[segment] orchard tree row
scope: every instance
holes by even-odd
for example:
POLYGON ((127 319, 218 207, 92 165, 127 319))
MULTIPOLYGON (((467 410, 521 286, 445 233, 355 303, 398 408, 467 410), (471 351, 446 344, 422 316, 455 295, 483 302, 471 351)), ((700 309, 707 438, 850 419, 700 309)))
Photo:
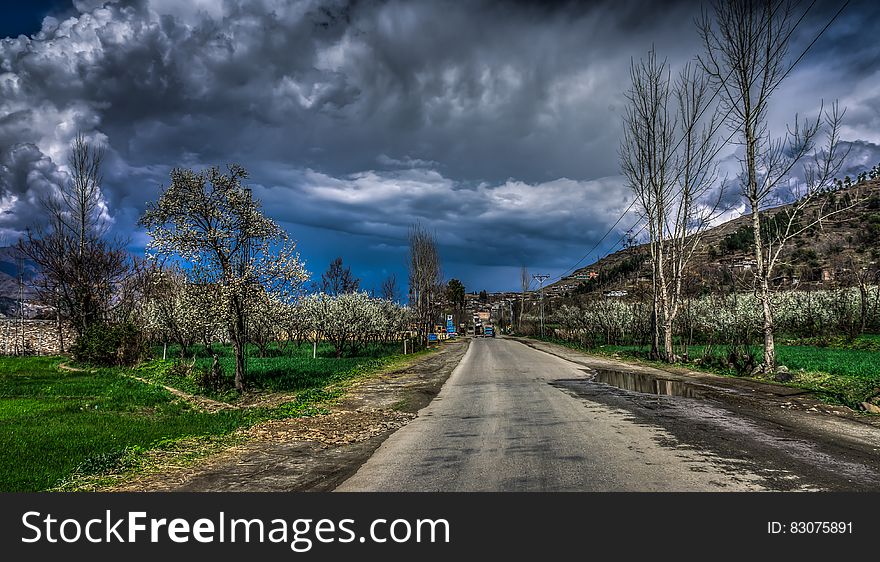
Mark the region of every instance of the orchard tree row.
POLYGON ((262 212, 261 204, 243 183, 249 175, 240 165, 202 170, 174 169, 156 201, 149 204, 139 222, 150 238, 143 259, 128 252, 126 240, 112 239, 101 190, 103 150, 79 135, 71 147, 69 165, 71 180, 45 202, 45 223, 27 232, 17 246, 22 255, 36 265, 38 272, 33 285, 41 302, 55 311, 60 335, 64 325, 71 325, 77 337, 68 350, 84 361, 107 364, 132 364, 145 357, 148 343, 177 343, 185 356, 194 345, 232 344, 235 358, 235 386, 240 392, 245 386, 245 354, 250 343, 264 355, 271 344, 283 348, 292 342, 325 341, 332 344, 337 356, 354 354, 371 342, 392 341, 413 330, 417 341, 423 341, 437 317, 445 291, 435 237, 420 225, 414 225, 409 232, 409 307, 401 306, 397 279, 392 275, 382 283, 379 297, 362 292, 359 281, 338 257, 316 283, 312 283, 295 243, 284 229, 262 212))

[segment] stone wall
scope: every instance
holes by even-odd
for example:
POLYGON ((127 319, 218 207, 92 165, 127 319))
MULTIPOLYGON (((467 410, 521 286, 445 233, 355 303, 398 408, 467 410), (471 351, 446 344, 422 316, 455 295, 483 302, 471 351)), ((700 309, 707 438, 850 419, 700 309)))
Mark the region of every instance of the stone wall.
POLYGON ((63 350, 59 337, 59 333, 56 322, 52 320, 42 320, 3 318, 0 322, 0 355, 56 355, 68 350, 75 339, 71 327, 65 327, 63 335, 63 350))

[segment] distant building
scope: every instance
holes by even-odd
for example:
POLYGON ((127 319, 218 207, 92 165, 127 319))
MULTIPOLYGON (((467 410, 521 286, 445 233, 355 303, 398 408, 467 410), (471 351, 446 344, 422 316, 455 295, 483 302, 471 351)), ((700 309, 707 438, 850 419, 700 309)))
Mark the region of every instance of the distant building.
POLYGON ((602 294, 607 297, 618 298, 627 296, 628 292, 625 290, 613 290, 609 291, 606 291, 602 294))

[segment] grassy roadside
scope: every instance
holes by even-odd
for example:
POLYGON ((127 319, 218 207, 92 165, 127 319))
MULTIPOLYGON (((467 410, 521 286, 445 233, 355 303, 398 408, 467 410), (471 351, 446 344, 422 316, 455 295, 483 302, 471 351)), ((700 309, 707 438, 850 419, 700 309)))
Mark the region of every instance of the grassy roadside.
MULTIPOLYGON (((792 377, 790 381, 782 383, 775 381, 772 376, 748 377, 765 382, 809 390, 819 399, 830 404, 844 405, 858 410, 862 402, 868 401, 880 392, 880 354, 868 345, 857 344, 851 348, 822 347, 802 345, 777 345, 778 363, 788 368, 792 377)), ((545 341, 587 353, 609 357, 628 362, 652 366, 665 369, 677 369, 682 368, 727 376, 742 377, 734 369, 704 364, 693 360, 672 365, 648 359, 645 347, 609 345, 590 347, 558 339, 544 338, 545 341)), ((688 351, 691 358, 701 358, 706 351, 705 346, 690 346, 688 351)), ((872 342, 875 338, 867 337, 866 342, 872 342)))
POLYGON ((303 378, 308 382, 270 407, 237 405, 212 412, 203 411, 159 385, 187 387, 189 382, 174 377, 166 381, 167 371, 151 362, 135 370, 103 369, 84 371, 63 371, 57 367, 65 358, 55 357, 0 358, 0 447, 5 452, 0 458, 0 491, 19 491, 87 489, 170 462, 185 465, 241 440, 244 429, 265 421, 322 414, 354 381, 400 367, 423 354, 363 358, 355 362, 339 362, 334 370, 329 363, 324 366, 324 376, 303 378), (132 377, 153 373, 152 384, 138 381, 132 377))

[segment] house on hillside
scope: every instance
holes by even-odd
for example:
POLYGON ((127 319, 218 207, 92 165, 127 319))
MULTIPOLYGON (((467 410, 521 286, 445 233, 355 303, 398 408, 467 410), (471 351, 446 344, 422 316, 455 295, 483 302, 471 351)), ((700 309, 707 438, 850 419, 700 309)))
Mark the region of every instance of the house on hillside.
POLYGON ((734 270, 745 271, 750 271, 757 266, 756 260, 752 259, 745 259, 734 262, 730 265, 734 270))

